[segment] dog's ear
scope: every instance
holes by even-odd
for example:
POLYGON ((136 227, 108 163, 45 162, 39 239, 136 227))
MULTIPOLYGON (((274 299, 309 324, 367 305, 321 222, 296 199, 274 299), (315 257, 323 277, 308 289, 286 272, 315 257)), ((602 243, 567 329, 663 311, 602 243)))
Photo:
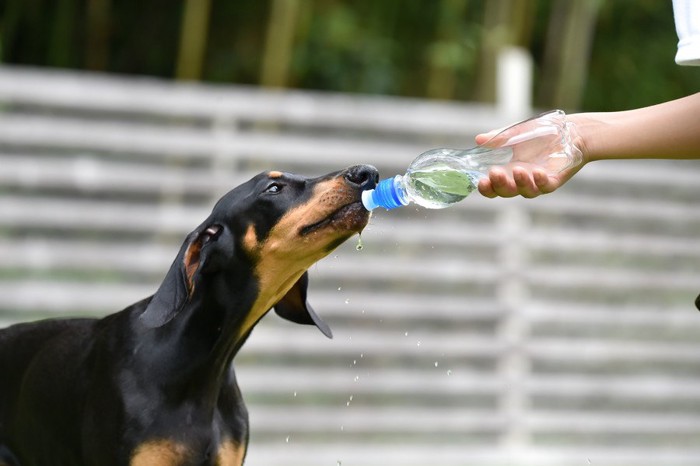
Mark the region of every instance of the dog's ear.
POLYGON ((307 301, 308 273, 304 273, 280 301, 274 307, 275 312, 280 316, 286 319, 296 323, 308 325, 314 325, 325 335, 329 338, 333 337, 332 332, 328 325, 317 315, 307 301))
POLYGON ((163 326, 175 317, 190 299, 195 290, 195 276, 201 265, 202 261, 201 254, 203 246, 217 236, 221 230, 220 226, 216 225, 190 236, 186 241, 161 285, 140 317, 141 321, 147 326, 153 328, 163 326))
POLYGON ((190 241, 185 251, 182 261, 182 269, 184 274, 188 297, 191 297, 195 290, 195 281, 194 276, 203 264, 204 260, 202 256, 202 248, 208 243, 219 237, 224 227, 215 224, 210 226, 197 234, 194 240, 190 241))

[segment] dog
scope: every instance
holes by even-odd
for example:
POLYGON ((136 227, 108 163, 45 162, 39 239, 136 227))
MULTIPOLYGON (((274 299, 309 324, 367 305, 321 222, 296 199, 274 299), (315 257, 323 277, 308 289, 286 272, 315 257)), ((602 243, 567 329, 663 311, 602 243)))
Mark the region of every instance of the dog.
POLYGON ((102 319, 55 319, 19 324, 0 330, 0 466, 238 466, 244 463, 249 437, 248 416, 231 363, 258 321, 271 309, 284 318, 300 324, 314 324, 329 338, 332 332, 307 303, 308 268, 366 226, 370 215, 361 204, 361 192, 375 187, 379 177, 375 167, 360 165, 313 179, 280 172, 263 172, 220 198, 209 217, 188 235, 156 294, 102 319))

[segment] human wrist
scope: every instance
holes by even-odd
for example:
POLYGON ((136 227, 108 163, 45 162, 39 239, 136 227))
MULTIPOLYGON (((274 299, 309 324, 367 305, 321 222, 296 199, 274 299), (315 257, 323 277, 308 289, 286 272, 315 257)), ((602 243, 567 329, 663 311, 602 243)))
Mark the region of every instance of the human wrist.
POLYGON ((606 113, 582 113, 569 115, 569 119, 575 126, 578 137, 577 144, 582 153, 583 165, 590 162, 606 159, 619 158, 624 158, 625 148, 620 145, 619 124, 619 120, 624 119, 624 112, 608 112, 606 113))
POLYGON ((596 120, 591 118, 585 114, 571 114, 567 116, 567 120, 573 124, 575 129, 575 136, 573 140, 574 145, 581 151, 582 157, 582 166, 592 161, 597 160, 601 157, 596 139, 599 130, 602 123, 596 120))

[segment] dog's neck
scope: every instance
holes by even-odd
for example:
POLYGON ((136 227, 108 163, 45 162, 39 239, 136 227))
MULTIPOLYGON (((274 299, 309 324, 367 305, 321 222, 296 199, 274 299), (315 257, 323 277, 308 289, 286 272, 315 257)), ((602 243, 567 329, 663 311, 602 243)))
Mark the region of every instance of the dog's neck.
POLYGON ((148 370, 156 371, 163 389, 174 402, 194 400, 214 406, 221 390, 229 378, 232 361, 247 337, 247 333, 241 336, 239 329, 254 304, 257 295, 256 282, 252 277, 243 279, 239 277, 217 277, 200 283, 175 317, 161 327, 141 330, 142 336, 151 340, 156 350, 143 356, 147 361, 148 370))

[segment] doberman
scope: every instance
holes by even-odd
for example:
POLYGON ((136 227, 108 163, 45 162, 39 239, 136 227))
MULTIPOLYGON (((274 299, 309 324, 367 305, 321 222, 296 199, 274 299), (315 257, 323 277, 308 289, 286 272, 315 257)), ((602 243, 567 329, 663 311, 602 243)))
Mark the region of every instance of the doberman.
POLYGON ((231 362, 259 320, 272 308, 281 316, 296 323, 315 325, 330 338, 331 331, 307 303, 307 269, 367 225, 369 214, 360 203, 361 191, 375 187, 379 175, 374 167, 362 165, 317 178, 307 178, 280 172, 264 172, 222 196, 205 222, 188 235, 168 273, 154 295, 102 319, 58 319, 15 325, 0 331, 0 466, 230 466, 243 464, 248 440, 248 417, 231 362))

